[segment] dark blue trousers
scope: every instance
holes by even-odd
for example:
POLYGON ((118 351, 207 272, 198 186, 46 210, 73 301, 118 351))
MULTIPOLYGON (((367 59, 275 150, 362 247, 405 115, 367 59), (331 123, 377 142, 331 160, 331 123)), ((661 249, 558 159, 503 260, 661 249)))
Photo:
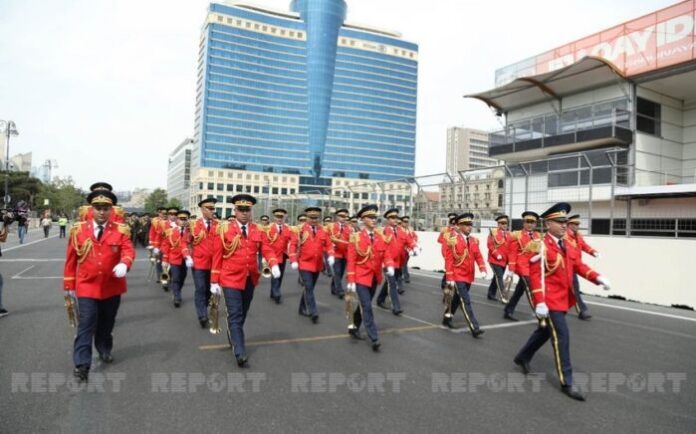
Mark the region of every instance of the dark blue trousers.
POLYGON ((578 276, 574 272, 573 279, 573 284, 574 294, 576 301, 575 308, 579 314, 587 312, 588 308, 584 302, 580 292, 580 288, 578 276))
POLYGON ((79 319, 79 323, 74 343, 73 359, 76 367, 90 367, 92 358, 92 346, 94 341, 94 346, 100 354, 111 353, 113 345, 113 340, 112 333, 115 323, 115 319, 120 303, 121 295, 102 300, 90 298, 78 298, 79 319))
POLYGON ((408 263, 410 259, 410 255, 407 255, 403 265, 402 268, 402 280, 406 282, 406 283, 410 282, 410 275, 408 265, 408 263))
POLYGON ((342 280, 344 276, 347 263, 347 260, 344 258, 336 258, 333 267, 333 278, 331 282, 331 293, 334 295, 344 295, 344 290, 342 284, 342 280))
POLYGON ((301 315, 305 315, 314 316, 318 314, 315 300, 314 291, 315 285, 318 278, 319 274, 313 272, 300 270, 300 275, 304 284, 304 292, 300 299, 299 308, 298 310, 301 315))
POLYGON ((278 278, 271 277, 270 285, 271 285, 270 291, 270 295, 272 298, 281 297, 281 287, 284 275, 284 271, 286 266, 286 257, 284 256, 281 263, 280 261, 278 264, 282 275, 278 278))
POLYGON ((472 331, 479 328, 479 324, 474 314, 471 303, 469 292, 471 284, 463 281, 456 281, 457 288, 457 292, 452 299, 451 308, 451 312, 453 317, 458 308, 463 303, 462 309, 468 326, 472 331))
POLYGON ((529 276, 519 276, 519 280, 516 286, 513 294, 510 298, 507 304, 505 305, 504 312, 509 315, 512 315, 522 295, 525 294, 533 311, 534 309, 531 299, 531 295, 529 285, 529 276))
POLYGON ((356 292, 358 296, 360 305, 355 312, 353 322, 357 329, 359 329, 364 319, 365 326, 368 336, 373 343, 379 339, 372 308, 372 300, 376 291, 377 283, 376 278, 373 278, 372 284, 370 287, 359 284, 356 284, 356 292))
POLYGON ((569 341, 569 331, 565 317, 567 312, 557 311, 550 311, 546 327, 539 326, 532 334, 527 342, 517 354, 516 359, 526 362, 530 362, 536 352, 545 344, 547 340, 551 339, 554 355, 554 359, 561 386, 572 386, 572 370, 570 358, 569 341))
POLYGON ((174 301, 182 302, 182 288, 184 284, 185 280, 187 276, 187 268, 184 262, 180 265, 170 264, 170 280, 169 287, 171 288, 174 301))
POLYGON ((244 331, 243 329, 246 318, 254 293, 254 286, 251 277, 248 277, 245 288, 223 288, 223 292, 227 309, 228 331, 228 339, 234 350, 235 357, 239 357, 246 354, 244 331))
POLYGON ((505 272, 505 267, 495 264, 490 264, 494 274, 494 278, 492 280, 488 289, 488 298, 498 298, 497 296, 498 288, 502 292, 504 289, 503 277, 505 272))
POLYGON ((198 269, 192 268, 192 275, 195 287, 194 298, 197 315, 199 320, 207 319, 208 317, 207 309, 211 295, 210 290, 211 271, 209 270, 198 269))
POLYGON ((390 297, 392 306, 391 307, 393 312, 401 311, 399 296, 398 291, 398 281, 401 276, 401 268, 395 268, 394 276, 388 276, 385 269, 384 272, 385 280, 378 295, 377 302, 381 304, 386 300, 387 295, 391 296, 390 297))

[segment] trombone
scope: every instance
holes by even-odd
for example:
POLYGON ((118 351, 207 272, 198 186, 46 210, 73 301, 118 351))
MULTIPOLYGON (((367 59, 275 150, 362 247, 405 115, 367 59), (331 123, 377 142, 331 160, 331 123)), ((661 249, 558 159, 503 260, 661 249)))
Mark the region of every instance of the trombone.
POLYGON ((272 274, 271 269, 265 257, 262 261, 262 271, 261 273, 262 277, 267 278, 271 278, 272 274))
POLYGON ((170 265, 165 266, 167 267, 163 267, 163 271, 160 276, 160 281, 163 286, 167 286, 169 282, 170 278, 170 265))

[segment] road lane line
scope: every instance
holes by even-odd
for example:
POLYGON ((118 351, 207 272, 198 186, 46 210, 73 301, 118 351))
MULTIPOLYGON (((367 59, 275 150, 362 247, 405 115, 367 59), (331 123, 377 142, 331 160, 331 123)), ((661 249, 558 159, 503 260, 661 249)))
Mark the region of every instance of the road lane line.
POLYGON ((55 235, 47 238, 44 238, 26 243, 4 248, 1 250, 4 252, 10 251, 19 248, 24 247, 51 239, 59 237, 57 236, 59 235, 55 235))
POLYGON ((28 271, 36 266, 32 265, 30 266, 16 274, 17 275, 12 276, 11 279, 16 279, 20 278, 21 275, 27 271, 28 271))

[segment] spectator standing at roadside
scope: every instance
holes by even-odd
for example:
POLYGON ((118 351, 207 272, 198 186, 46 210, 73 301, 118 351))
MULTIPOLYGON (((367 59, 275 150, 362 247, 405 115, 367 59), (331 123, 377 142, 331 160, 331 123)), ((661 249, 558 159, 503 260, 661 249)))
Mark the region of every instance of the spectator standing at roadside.
POLYGON ((65 238, 66 236, 66 228, 68 221, 66 214, 62 214, 58 221, 59 226, 60 230, 59 234, 59 238, 65 238))
POLYGON ((45 237, 46 238, 48 238, 49 233, 52 223, 50 217, 46 214, 43 219, 41 221, 41 225, 43 229, 45 237))

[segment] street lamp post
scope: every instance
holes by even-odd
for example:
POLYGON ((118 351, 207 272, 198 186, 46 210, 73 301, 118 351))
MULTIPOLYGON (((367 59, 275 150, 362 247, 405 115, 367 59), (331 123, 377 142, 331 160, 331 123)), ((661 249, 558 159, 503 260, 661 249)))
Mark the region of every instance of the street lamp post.
POLYGON ((11 120, 7 121, 0 120, 0 131, 5 130, 6 138, 6 153, 5 170, 4 195, 3 199, 6 207, 8 206, 11 198, 9 196, 9 169, 10 147, 9 149, 10 141, 10 136, 14 135, 15 136, 19 134, 17 130, 15 122, 11 120))

